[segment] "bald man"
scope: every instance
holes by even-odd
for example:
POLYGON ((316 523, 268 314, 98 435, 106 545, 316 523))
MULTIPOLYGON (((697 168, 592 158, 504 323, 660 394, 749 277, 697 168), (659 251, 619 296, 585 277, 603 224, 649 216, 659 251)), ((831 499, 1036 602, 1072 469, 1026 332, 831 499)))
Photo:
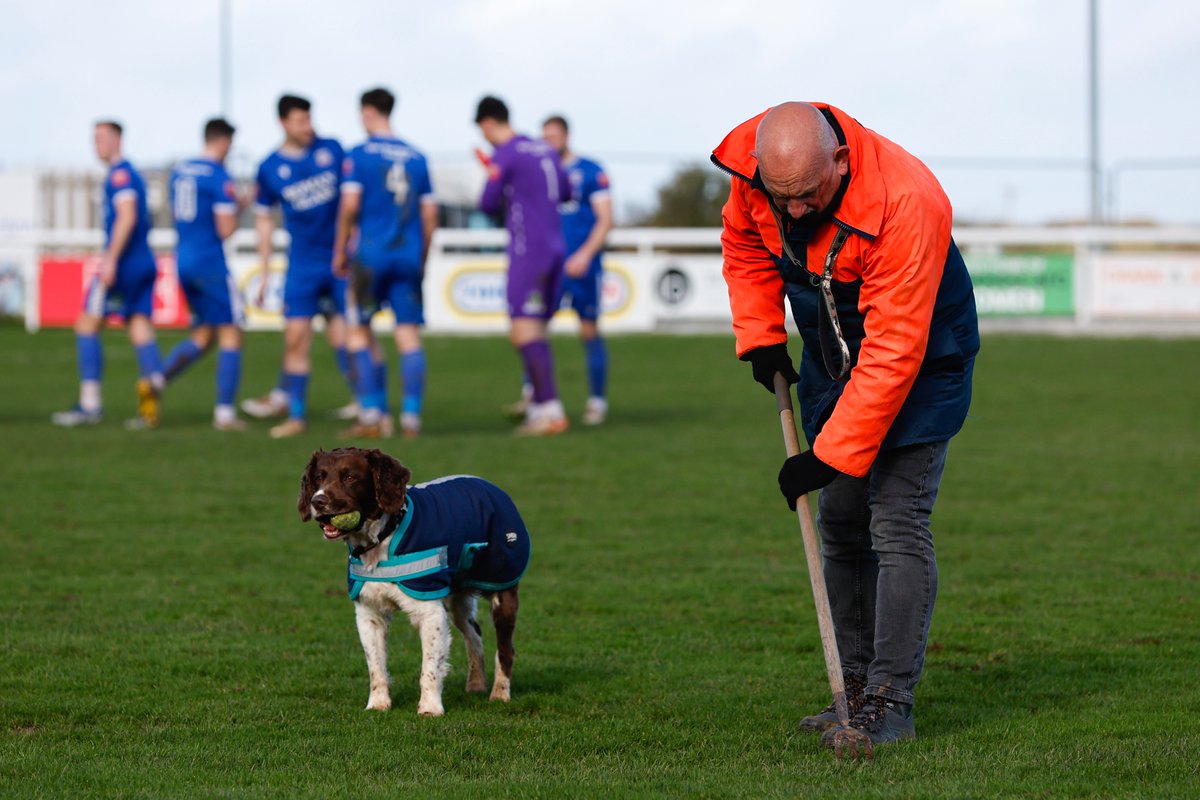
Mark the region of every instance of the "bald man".
MULTIPOLYGON (((937 568, 929 522, 944 467, 949 439, 962 427, 970 403, 972 368, 980 344, 972 285, 951 235, 952 207, 935 177, 918 159, 838 109, 822 103, 784 103, 737 126, 712 154, 713 163, 732 176, 730 197, 723 211, 724 275, 729 289, 738 358, 751 363, 753 378, 773 393, 776 372, 798 386, 802 425, 811 449, 786 461, 779 473, 779 487, 793 510, 798 499, 819 489, 818 516, 824 570, 852 718, 850 724, 878 745, 916 737, 912 711, 937 590, 937 568), (790 303, 803 345, 798 373, 788 352, 783 298, 790 303)), ((838 722, 832 706, 800 721, 831 746, 838 722)))

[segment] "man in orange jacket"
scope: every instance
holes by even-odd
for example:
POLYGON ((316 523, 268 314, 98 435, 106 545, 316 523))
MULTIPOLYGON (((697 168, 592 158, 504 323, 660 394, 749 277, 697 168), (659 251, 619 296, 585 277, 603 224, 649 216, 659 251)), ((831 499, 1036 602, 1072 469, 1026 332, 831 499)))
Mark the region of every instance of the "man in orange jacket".
MULTIPOLYGON (((786 460, 779 474, 780 488, 792 509, 800 496, 819 490, 818 515, 825 575, 854 727, 879 744, 916 737, 911 708, 921 671, 937 586, 937 569, 929 521, 945 462, 948 440, 962 427, 970 401, 972 369, 979 342, 973 291, 963 260, 951 238, 951 207, 937 180, 916 157, 827 104, 785 103, 737 126, 713 153, 712 162, 732 176, 731 194, 723 212, 723 255, 739 358, 751 362, 754 379, 771 391, 776 371, 798 386, 803 428, 812 449, 786 460), (787 296, 804 346, 798 374, 787 351, 783 299, 787 296)), ((838 721, 831 707, 800 722, 831 745, 838 721)))

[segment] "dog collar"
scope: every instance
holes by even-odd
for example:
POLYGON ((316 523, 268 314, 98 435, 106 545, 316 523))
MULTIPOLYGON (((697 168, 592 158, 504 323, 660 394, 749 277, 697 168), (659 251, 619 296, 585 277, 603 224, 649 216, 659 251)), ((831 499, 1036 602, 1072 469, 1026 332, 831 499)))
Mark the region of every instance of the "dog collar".
POLYGON ((350 548, 351 557, 358 558, 381 544, 395 532, 406 515, 408 510, 408 503, 397 513, 392 515, 384 529, 373 543, 366 545, 361 545, 350 548))

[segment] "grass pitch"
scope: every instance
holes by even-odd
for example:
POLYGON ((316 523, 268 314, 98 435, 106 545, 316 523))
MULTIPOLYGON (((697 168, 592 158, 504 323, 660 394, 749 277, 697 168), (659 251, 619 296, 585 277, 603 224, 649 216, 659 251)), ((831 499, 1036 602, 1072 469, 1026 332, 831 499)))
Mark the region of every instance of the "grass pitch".
MULTIPOLYGON (((798 531, 774 484, 783 449, 773 402, 733 357, 730 337, 613 337, 612 421, 550 440, 515 440, 498 412, 515 395, 518 364, 504 340, 432 337, 425 438, 385 444, 422 479, 463 471, 491 478, 513 494, 534 535, 534 557, 522 591, 512 703, 504 707, 464 693, 465 655, 457 638, 442 719, 416 717, 419 643, 401 620, 391 634, 392 712, 366 713, 367 674, 345 591, 345 553, 295 514, 298 477, 312 448, 337 446, 338 423, 322 415, 347 399, 324 344, 316 347, 312 431, 300 440, 271 441, 262 422, 243 435, 211 431, 212 362, 202 363, 169 390, 160 431, 123 431, 120 418, 133 412, 134 356, 120 333, 106 334, 106 421, 94 429, 59 431, 47 419, 75 399, 74 349, 70 333, 0 327, 0 440, 4 445, 0 540, 0 794, 6 797, 386 797, 415 792, 419 797, 1184 797, 1200 795, 1194 764, 1200 744, 1200 501, 1200 342, 986 337, 978 366, 972 417, 953 444, 934 520, 942 585, 916 711, 919 741, 882 749, 871 766, 839 764, 795 723, 829 699, 798 531)), ((242 394, 268 389, 278 366, 279 336, 251 335, 242 394)), ((577 416, 584 396, 580 345, 564 337, 555 341, 564 398, 577 416)))

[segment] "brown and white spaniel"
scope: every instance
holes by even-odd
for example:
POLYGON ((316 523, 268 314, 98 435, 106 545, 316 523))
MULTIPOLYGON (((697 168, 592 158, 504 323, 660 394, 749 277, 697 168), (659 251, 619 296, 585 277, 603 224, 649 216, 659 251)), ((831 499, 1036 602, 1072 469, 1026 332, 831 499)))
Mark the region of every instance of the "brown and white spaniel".
POLYGON ((467 692, 487 691, 481 631, 476 619, 476 597, 489 597, 497 644, 491 700, 510 700, 514 631, 518 607, 518 585, 529 560, 529 534, 511 499, 495 485, 474 476, 452 476, 409 487, 411 471, 380 450, 343 448, 314 452, 301 478, 298 508, 302 521, 316 520, 327 540, 344 540, 348 549, 348 592, 354 602, 358 630, 371 679, 367 709, 386 710, 392 706, 387 669, 386 635, 393 612, 403 611, 418 630, 423 649, 418 714, 436 716, 443 715, 442 686, 449 669, 450 621, 463 633, 468 657, 467 692), (333 524, 334 517, 357 511, 361 518, 351 530, 343 530, 333 524))

